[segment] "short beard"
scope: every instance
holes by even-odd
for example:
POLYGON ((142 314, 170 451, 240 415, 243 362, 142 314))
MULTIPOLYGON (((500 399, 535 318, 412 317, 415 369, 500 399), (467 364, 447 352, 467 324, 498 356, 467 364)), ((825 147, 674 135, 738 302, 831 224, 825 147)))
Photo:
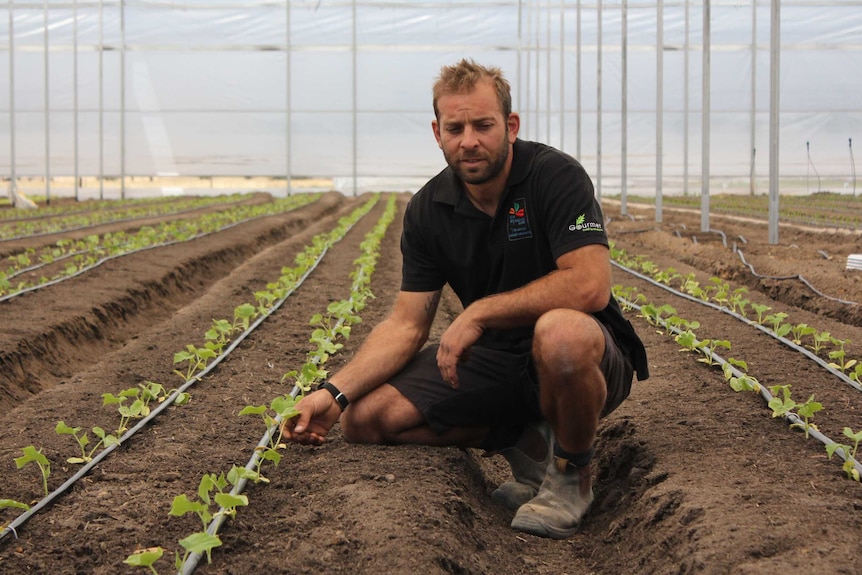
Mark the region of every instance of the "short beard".
POLYGON ((509 144, 508 139, 504 139, 503 145, 498 149, 496 154, 491 158, 492 162, 483 170, 479 172, 470 173, 457 163, 444 151, 444 157, 449 165, 455 173, 463 182, 473 185, 480 185, 489 182, 499 175, 505 166, 509 153, 509 144))

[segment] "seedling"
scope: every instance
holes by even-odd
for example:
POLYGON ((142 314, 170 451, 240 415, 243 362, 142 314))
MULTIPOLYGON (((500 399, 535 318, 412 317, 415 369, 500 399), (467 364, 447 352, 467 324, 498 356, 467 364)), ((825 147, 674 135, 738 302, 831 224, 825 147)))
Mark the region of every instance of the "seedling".
POLYGON ((116 436, 108 434, 101 427, 95 426, 92 429, 93 434, 100 440, 88 450, 90 442, 87 434, 79 435, 81 427, 71 427, 67 425, 62 420, 57 423, 55 428, 55 432, 60 435, 72 435, 78 444, 81 450, 81 457, 70 457, 66 461, 73 464, 82 464, 91 461, 93 455, 100 446, 108 447, 110 445, 120 443, 116 436))
POLYGON ((836 361, 828 363, 828 365, 833 368, 838 369, 843 372, 845 372, 859 363, 855 359, 847 360, 845 358, 846 353, 844 347, 851 340, 841 340, 837 338, 831 338, 832 343, 840 347, 839 349, 829 352, 828 357, 836 361))
POLYGON ((728 358, 727 362, 722 365, 724 376, 731 388, 735 391, 751 391, 760 392, 761 386, 755 377, 746 374, 748 367, 745 361, 732 358, 728 358), (734 366, 744 374, 738 377, 734 375, 731 366, 734 366))
POLYGON ((832 338, 829 332, 817 332, 815 329, 815 333, 812 334, 813 338, 813 342, 812 345, 808 346, 814 353, 819 355, 823 348, 825 344, 830 343, 832 338))
POLYGON ((190 381, 198 371, 203 370, 206 366, 208 361, 217 357, 217 353, 213 350, 206 347, 198 348, 191 344, 187 344, 186 351, 177 352, 174 356, 173 362, 175 365, 188 362, 185 373, 177 369, 172 372, 182 377, 185 382, 190 381))
POLYGON ((757 315, 757 323, 762 325, 764 322, 764 314, 770 311, 771 307, 766 305, 755 303, 751 303, 751 307, 757 315))
POLYGON ((862 431, 854 433, 850 427, 845 427, 843 430, 844 435, 853 441, 853 446, 835 443, 830 444, 826 446, 826 450, 830 459, 840 447, 845 455, 845 461, 842 468, 850 479, 860 482, 860 475, 854 464, 859 445, 862 440, 862 431))
POLYGON ((248 330, 251 321, 257 313, 256 307, 249 303, 244 303, 234 309, 234 329, 240 332, 248 330))
POLYGON ((40 450, 36 450, 33 445, 22 448, 23 455, 15 459, 17 469, 21 469, 29 463, 33 462, 39 467, 42 477, 43 489, 46 497, 48 494, 47 480, 50 475, 50 462, 40 450))
POLYGON ((791 327, 792 339, 793 343, 797 345, 801 345, 803 336, 812 335, 816 333, 816 329, 807 325, 806 323, 799 323, 791 327))
POLYGON ((706 356, 697 360, 711 366, 717 363, 714 358, 715 348, 722 347, 730 351, 731 345, 730 341, 726 340, 705 339, 701 343, 702 345, 698 347, 704 354, 706 356))
POLYGON ((148 567, 153 575, 159 575, 153 564, 163 556, 164 549, 160 547, 150 547, 152 548, 141 549, 136 551, 127 557, 123 562, 131 566, 148 567))
POLYGON ((823 409, 823 405, 817 401, 815 403, 813 393, 805 403, 797 405, 797 414, 805 419, 804 424, 795 423, 790 426, 793 427, 800 427, 804 430, 806 439, 809 439, 809 429, 817 429, 815 425, 810 423, 810 419, 814 416, 815 413, 823 409))
POLYGON ((772 330, 778 334, 779 328, 784 320, 788 317, 786 313, 782 312, 776 312, 778 313, 768 315, 764 318, 764 322, 772 325, 772 330))

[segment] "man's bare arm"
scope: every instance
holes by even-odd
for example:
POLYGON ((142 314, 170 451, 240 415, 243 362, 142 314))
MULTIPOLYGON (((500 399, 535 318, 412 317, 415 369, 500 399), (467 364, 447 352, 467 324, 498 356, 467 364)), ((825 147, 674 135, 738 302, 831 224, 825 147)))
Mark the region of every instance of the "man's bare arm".
POLYGON ((607 305, 610 295, 611 272, 608 248, 601 245, 590 245, 565 253, 557 261, 558 270, 515 290, 486 297, 472 303, 454 320, 441 339, 437 360, 444 380, 454 386, 458 386, 457 364, 465 358, 469 349, 479 338, 486 329, 508 329, 532 324, 545 313, 553 309, 573 309, 587 313, 599 311, 607 305))
POLYGON ((333 375, 330 379, 352 402, 388 380, 404 367, 428 339, 430 328, 438 307, 441 291, 432 292, 399 292, 392 311, 389 316, 374 328, 350 362, 333 375))

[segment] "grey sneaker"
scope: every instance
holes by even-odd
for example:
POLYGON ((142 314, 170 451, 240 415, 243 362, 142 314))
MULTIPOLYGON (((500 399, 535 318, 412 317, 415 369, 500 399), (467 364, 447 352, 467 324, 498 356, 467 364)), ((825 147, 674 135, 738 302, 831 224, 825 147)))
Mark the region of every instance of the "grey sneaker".
POLYGON ((593 500, 593 493, 591 485, 591 465, 576 469, 565 459, 555 457, 553 462, 548 466, 546 475, 535 497, 519 508, 511 524, 513 529, 539 536, 557 539, 565 539, 574 534, 593 500))
POLYGON ((553 438, 550 426, 547 422, 543 421, 528 426, 524 433, 538 434, 537 440, 545 442, 546 450, 546 456, 537 462, 516 446, 504 449, 498 452, 510 463, 514 480, 505 482, 491 493, 492 500, 515 512, 523 504, 534 498, 545 477, 547 468, 553 455, 551 447, 553 438))

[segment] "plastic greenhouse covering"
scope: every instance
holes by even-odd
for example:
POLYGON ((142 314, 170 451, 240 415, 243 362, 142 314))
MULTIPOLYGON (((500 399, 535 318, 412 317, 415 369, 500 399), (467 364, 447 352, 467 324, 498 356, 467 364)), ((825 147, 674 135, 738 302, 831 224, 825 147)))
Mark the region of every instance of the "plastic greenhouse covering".
POLYGON ((661 175, 669 192, 699 178, 703 150, 708 150, 712 187, 748 189, 750 179, 764 192, 769 172, 771 82, 778 77, 779 171, 787 186, 812 187, 813 176, 836 191, 856 189, 852 142, 862 135, 862 7, 859 0, 781 1, 779 31, 773 30, 771 1, 540 1, 311 1, 127 0, 102 1, 15 0, 0 3, 0 177, 53 176, 253 176, 332 178, 346 193, 364 188, 413 190, 445 165, 431 133, 431 86, 441 66, 465 57, 502 68, 513 85, 514 109, 522 115, 521 138, 541 140, 576 155, 609 194, 619 190, 624 173, 630 189, 644 194, 656 189, 657 142, 661 142, 661 175), (702 142, 705 56, 709 56, 708 143, 702 142), (780 33, 778 75, 772 76, 772 33, 780 33))

